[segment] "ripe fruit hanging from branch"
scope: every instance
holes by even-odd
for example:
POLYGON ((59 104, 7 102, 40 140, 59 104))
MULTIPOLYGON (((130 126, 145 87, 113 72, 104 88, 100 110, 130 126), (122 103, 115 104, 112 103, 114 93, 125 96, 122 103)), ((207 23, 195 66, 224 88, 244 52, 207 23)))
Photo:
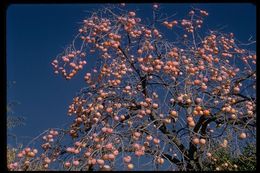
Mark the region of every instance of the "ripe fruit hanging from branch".
MULTIPOLYGON (((84 74, 85 85, 75 97, 69 106, 68 115, 73 119, 67 129, 59 129, 59 133, 49 131, 44 134, 42 148, 43 152, 32 152, 30 148, 20 151, 16 162, 9 166, 11 170, 23 169, 22 164, 27 156, 38 163, 44 162, 44 168, 54 168, 57 161, 61 161, 65 170, 138 170, 150 160, 149 169, 152 162, 161 169, 171 165, 178 170, 203 170, 203 164, 194 163, 195 160, 216 162, 218 158, 215 158, 214 153, 218 148, 226 148, 239 149, 244 147, 239 143, 233 144, 237 137, 247 142, 255 140, 254 135, 248 135, 255 132, 256 122, 256 102, 254 85, 256 81, 255 65, 256 57, 255 52, 246 48, 241 42, 234 38, 234 34, 225 33, 215 30, 203 30, 205 24, 210 17, 209 12, 194 7, 183 17, 165 15, 160 12, 161 7, 157 4, 150 4, 151 15, 148 23, 137 9, 128 9, 127 4, 109 6, 93 12, 90 16, 83 20, 79 30, 71 45, 53 60, 54 73, 61 74, 65 79, 70 80, 83 70, 87 70, 84 74), (66 145, 61 143, 66 140, 66 145)), ((34 170, 34 164, 26 161, 27 166, 34 170)))

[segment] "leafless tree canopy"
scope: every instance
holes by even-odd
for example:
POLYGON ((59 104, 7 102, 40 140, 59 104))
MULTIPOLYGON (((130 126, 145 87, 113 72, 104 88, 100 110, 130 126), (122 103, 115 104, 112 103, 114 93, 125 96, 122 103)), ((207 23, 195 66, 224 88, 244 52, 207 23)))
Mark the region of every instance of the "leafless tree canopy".
POLYGON ((113 5, 90 13, 89 17, 83 20, 78 33, 69 47, 55 58, 52 63, 55 73, 60 74, 68 81, 72 78, 86 66, 90 67, 84 78, 86 84, 75 97, 68 110, 68 115, 74 119, 67 129, 50 129, 36 137, 31 144, 40 144, 42 149, 38 149, 38 153, 32 150, 37 147, 26 148, 19 153, 16 164, 9 165, 10 170, 35 170, 40 168, 50 170, 158 170, 203 170, 205 160, 215 160, 214 153, 221 148, 229 150, 231 155, 235 156, 240 154, 241 150, 246 143, 254 143, 256 138, 256 98, 255 94, 256 76, 256 53, 246 49, 246 44, 251 44, 255 42, 243 43, 236 39, 233 33, 224 33, 203 28, 205 18, 210 18, 209 13, 203 10, 194 8, 183 18, 179 19, 161 13, 158 6, 154 5, 151 9, 153 14, 148 22, 140 18, 135 11, 127 11, 123 5, 113 5), (166 32, 170 32, 172 36, 167 35, 166 32))

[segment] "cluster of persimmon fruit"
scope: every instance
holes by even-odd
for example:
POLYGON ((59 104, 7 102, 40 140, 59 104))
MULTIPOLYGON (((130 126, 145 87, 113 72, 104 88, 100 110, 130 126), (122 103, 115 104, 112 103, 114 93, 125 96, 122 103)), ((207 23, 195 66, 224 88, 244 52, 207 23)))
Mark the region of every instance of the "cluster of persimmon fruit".
MULTIPOLYGON (((95 12, 89 19, 84 19, 76 37, 70 47, 52 61, 55 75, 61 73, 65 79, 70 80, 89 62, 93 63, 93 58, 97 59, 98 66, 85 73, 84 79, 87 85, 86 89, 74 98, 68 109, 68 115, 74 119, 66 133, 74 140, 72 144, 65 146, 63 154, 68 156, 62 163, 64 168, 70 170, 79 170, 84 167, 93 167, 105 170, 112 170, 114 163, 118 160, 122 160, 127 169, 135 169, 135 157, 141 157, 152 152, 153 148, 156 152, 152 157, 157 164, 164 164, 166 160, 159 148, 167 144, 166 140, 160 138, 163 133, 159 132, 162 126, 169 127, 172 123, 178 127, 183 127, 191 133, 183 138, 198 147, 209 147, 209 137, 192 131, 201 119, 209 119, 213 117, 220 120, 228 118, 233 122, 240 122, 244 117, 255 118, 255 102, 249 101, 242 105, 236 104, 241 101, 239 94, 245 84, 238 78, 246 72, 254 80, 256 76, 251 68, 246 70, 239 68, 233 63, 234 58, 248 66, 256 64, 256 55, 238 47, 235 41, 233 33, 227 34, 220 34, 213 31, 200 39, 194 39, 196 33, 202 26, 205 17, 209 15, 207 11, 196 9, 190 11, 187 19, 167 19, 159 23, 158 27, 151 27, 142 23, 141 18, 137 17, 137 12, 129 11, 119 14, 111 9, 105 8, 106 15, 99 15, 95 12), (159 26, 165 27, 172 30, 182 29, 184 42, 174 43, 164 41, 164 35, 159 26), (80 42, 78 48, 75 42, 80 42), (215 113, 221 110, 220 114, 215 113), (164 91, 159 91, 159 87, 164 91)), ((57 136, 63 136, 57 131, 51 130, 43 136, 44 142, 41 146, 45 154, 41 155, 39 160, 46 169, 62 155, 60 150, 52 153, 53 143, 59 141, 57 136)), ((17 155, 19 160, 9 165, 9 170, 19 170, 23 169, 22 165, 29 165, 39 151, 35 149, 26 148, 17 155)), ((246 139, 249 135, 240 127, 238 139, 246 139)), ((230 143, 225 139, 219 145, 225 148, 230 143)), ((205 150, 206 157, 212 158, 212 153, 205 150)), ((153 4, 153 10, 158 10, 159 4, 153 4)), ((177 147, 173 157, 178 158, 177 147)), ((212 128, 210 132, 215 132, 212 128)))

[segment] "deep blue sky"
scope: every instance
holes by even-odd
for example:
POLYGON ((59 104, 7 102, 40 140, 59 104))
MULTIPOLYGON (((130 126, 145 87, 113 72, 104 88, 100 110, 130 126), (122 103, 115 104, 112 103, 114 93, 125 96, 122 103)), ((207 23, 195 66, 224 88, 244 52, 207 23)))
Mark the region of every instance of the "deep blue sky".
MULTIPOLYGON (((56 55, 61 52, 66 45, 69 44, 79 28, 79 23, 88 15, 84 10, 96 9, 104 4, 50 5, 11 5, 7 11, 7 71, 7 81, 16 81, 16 85, 7 92, 8 100, 17 100, 22 103, 14 108, 17 115, 22 115, 26 117, 26 126, 13 129, 17 136, 28 136, 33 137, 45 130, 51 127, 59 127, 68 121, 67 110, 68 106, 79 89, 85 85, 82 76, 87 69, 84 69, 81 74, 69 81, 64 80, 61 76, 54 75, 51 62, 56 55)), ((212 3, 208 4, 160 4, 163 11, 169 14, 177 12, 177 19, 185 16, 190 9, 191 5, 205 10, 209 12, 206 23, 209 28, 218 28, 221 26, 227 26, 223 31, 233 32, 238 39, 245 42, 251 35, 255 40, 256 28, 256 8, 251 4, 217 4, 212 3)), ((149 16, 151 12, 151 4, 143 5, 139 4, 126 5, 130 9, 135 9, 140 7, 141 11, 136 13, 142 15, 149 16)))

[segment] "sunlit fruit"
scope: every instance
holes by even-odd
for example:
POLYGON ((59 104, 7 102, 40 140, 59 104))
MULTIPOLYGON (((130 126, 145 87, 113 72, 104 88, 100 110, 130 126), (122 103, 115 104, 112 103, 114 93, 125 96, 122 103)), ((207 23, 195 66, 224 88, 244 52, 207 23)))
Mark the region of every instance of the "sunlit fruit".
POLYGON ((193 144, 197 144, 195 145, 199 144, 200 141, 199 138, 196 137, 192 139, 193 144))
POLYGON ((245 139, 247 137, 246 133, 242 132, 241 134, 240 132, 239 138, 241 139, 245 139))

